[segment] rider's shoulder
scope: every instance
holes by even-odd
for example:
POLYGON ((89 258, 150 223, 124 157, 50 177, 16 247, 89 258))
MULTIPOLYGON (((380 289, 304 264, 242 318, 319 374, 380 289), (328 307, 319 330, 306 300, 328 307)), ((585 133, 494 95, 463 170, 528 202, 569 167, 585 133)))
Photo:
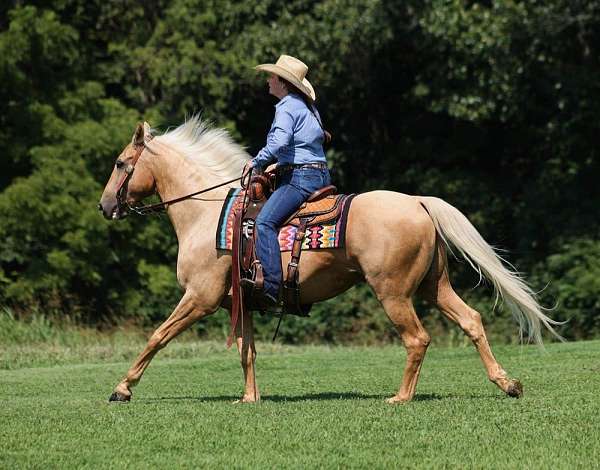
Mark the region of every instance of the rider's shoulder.
POLYGON ((295 119, 300 119, 307 114, 309 110, 303 98, 294 94, 289 94, 284 98, 285 102, 281 104, 283 105, 277 108, 277 112, 281 111, 286 113, 295 119))
POLYGON ((305 102, 303 98, 293 93, 290 93, 283 98, 279 103, 278 108, 282 108, 288 110, 292 110, 306 108, 305 102))

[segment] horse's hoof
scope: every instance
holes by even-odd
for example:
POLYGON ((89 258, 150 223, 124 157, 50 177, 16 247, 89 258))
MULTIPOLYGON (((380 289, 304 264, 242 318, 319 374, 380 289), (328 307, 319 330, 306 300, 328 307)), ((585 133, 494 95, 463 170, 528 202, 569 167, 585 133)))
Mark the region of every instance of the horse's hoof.
POLYGON ((131 396, 127 396, 118 392, 113 392, 109 398, 109 402, 128 402, 131 400, 131 396))
POLYGON ((233 401, 232 404, 255 404, 260 402, 260 398, 245 397, 245 396, 240 399, 233 401))
POLYGON ((507 392, 506 392, 508 396, 515 398, 521 398, 523 395, 523 387, 520 381, 516 380, 512 381, 508 388, 507 392))
POLYGON ((399 405, 406 404, 411 400, 407 399, 403 399, 396 396, 393 396, 393 397, 386 399, 386 403, 393 405, 399 405))

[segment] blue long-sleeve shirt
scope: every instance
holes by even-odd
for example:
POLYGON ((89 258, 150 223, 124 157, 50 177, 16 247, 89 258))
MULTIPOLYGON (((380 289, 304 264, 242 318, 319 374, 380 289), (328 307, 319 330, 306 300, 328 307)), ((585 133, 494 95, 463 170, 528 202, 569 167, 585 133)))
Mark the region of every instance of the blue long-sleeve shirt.
POLYGON ((323 131, 316 117, 307 106, 302 97, 295 94, 288 94, 275 105, 276 110, 274 119, 267 137, 267 145, 259 151, 256 157, 252 160, 254 165, 263 168, 272 163, 276 162, 280 165, 326 162, 323 146, 323 131))

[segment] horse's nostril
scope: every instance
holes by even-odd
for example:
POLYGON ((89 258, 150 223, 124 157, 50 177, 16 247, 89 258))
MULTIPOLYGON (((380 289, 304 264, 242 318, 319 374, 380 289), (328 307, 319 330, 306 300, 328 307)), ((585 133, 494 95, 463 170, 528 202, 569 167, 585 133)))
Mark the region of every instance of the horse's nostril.
POLYGON ((101 204, 99 202, 97 206, 97 207, 99 211, 102 211, 103 209, 101 204))

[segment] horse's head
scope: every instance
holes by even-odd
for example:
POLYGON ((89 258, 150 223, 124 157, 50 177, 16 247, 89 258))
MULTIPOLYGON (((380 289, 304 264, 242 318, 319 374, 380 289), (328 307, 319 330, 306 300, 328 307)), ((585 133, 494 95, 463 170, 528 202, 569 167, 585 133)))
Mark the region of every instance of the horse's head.
POLYGON ((152 152, 145 145, 152 137, 149 125, 139 123, 133 135, 131 143, 126 146, 116 160, 114 168, 103 192, 98 208, 103 214, 106 219, 117 219, 125 217, 128 213, 129 206, 139 201, 155 192, 155 181, 146 156, 152 152))

